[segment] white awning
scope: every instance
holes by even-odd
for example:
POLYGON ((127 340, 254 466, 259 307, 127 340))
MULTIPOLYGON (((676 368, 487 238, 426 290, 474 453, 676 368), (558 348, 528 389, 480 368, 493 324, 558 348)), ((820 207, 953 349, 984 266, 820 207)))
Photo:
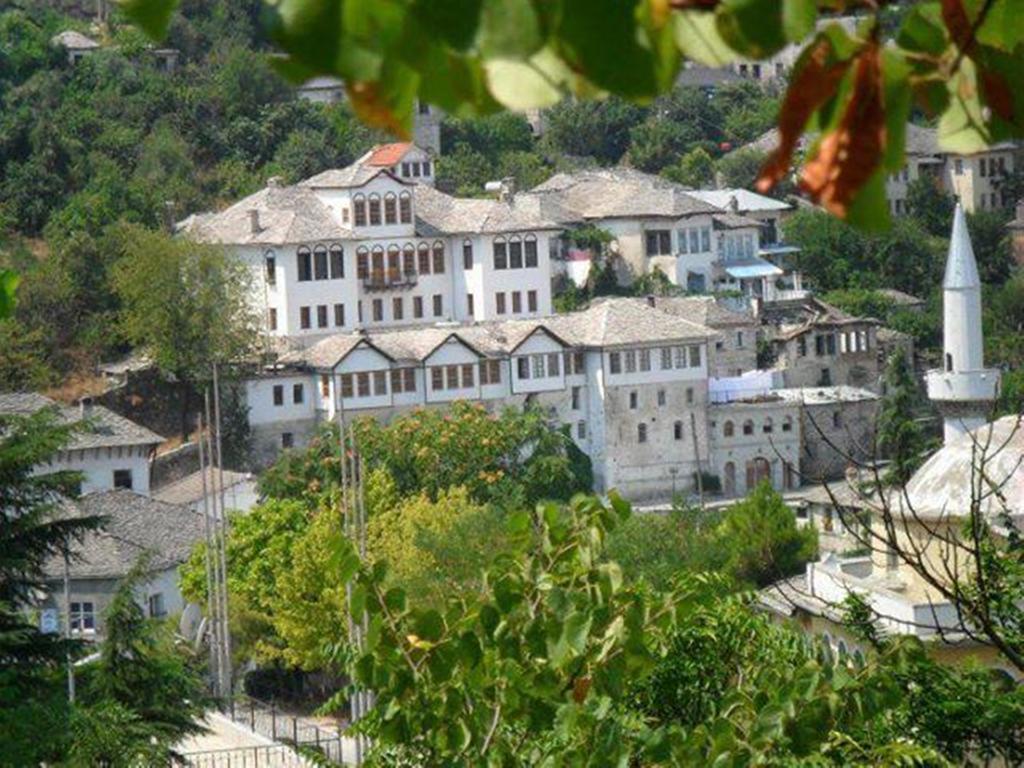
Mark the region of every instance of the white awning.
POLYGON ((746 279, 779 276, 784 274, 783 270, 760 258, 753 258, 739 261, 723 263, 722 267, 729 276, 735 279, 746 279))

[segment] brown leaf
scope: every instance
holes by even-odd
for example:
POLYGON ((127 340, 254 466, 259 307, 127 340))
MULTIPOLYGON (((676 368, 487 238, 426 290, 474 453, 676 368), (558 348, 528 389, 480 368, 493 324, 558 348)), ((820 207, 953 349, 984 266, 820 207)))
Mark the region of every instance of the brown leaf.
POLYGON ((837 127, 822 139, 814 157, 805 164, 801 175, 800 186, 828 210, 838 216, 844 217, 853 198, 875 171, 881 160, 886 144, 886 131, 880 51, 878 43, 870 43, 857 57, 852 93, 837 127))
POLYGON ((588 693, 591 686, 591 678, 587 676, 576 678, 573 683, 573 698, 576 703, 579 704, 583 703, 588 693))
POLYGON ((986 103, 997 116, 1011 123, 1015 123, 1014 100, 1012 92, 1004 77, 993 71, 979 68, 978 75, 986 103))
POLYGON ((788 173, 793 153, 806 124, 813 112, 835 93, 838 84, 850 65, 849 60, 838 60, 830 39, 822 37, 812 44, 794 72, 780 111, 779 126, 779 145, 769 156, 763 165, 756 183, 757 190, 765 194, 788 173))
POLYGON ((360 81, 347 84, 346 87, 351 105, 357 117, 370 126, 381 128, 401 139, 405 140, 409 138, 408 130, 382 96, 376 82, 368 81, 360 81))
POLYGON ((721 2, 721 0, 670 0, 669 4, 673 9, 680 10, 714 10, 721 2))
POLYGON ((974 35, 971 22, 961 0, 942 0, 941 7, 944 22, 953 40, 960 49, 967 53, 974 44, 974 35))

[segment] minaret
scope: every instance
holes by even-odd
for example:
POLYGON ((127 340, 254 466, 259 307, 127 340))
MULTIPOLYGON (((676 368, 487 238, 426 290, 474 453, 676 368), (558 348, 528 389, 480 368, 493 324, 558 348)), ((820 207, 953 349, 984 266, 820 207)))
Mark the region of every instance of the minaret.
POLYGON ((1000 376, 998 370, 984 368, 981 304, 981 285, 963 211, 959 203, 955 207, 953 225, 943 284, 943 367, 927 372, 927 393, 944 418, 944 439, 946 443, 985 424, 992 404, 998 394, 1000 376))

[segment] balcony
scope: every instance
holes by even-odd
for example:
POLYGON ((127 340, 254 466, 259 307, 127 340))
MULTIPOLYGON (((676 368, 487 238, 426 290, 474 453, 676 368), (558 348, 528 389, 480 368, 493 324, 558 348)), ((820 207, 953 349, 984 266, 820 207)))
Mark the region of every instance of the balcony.
POLYGON ((362 278, 363 289, 368 292, 395 290, 405 290, 411 288, 417 284, 418 276, 416 272, 402 272, 394 270, 385 271, 372 271, 362 278))

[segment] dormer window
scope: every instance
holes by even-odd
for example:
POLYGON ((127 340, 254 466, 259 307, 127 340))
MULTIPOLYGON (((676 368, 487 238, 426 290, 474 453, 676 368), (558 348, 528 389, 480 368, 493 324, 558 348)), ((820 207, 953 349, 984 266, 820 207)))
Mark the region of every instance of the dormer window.
POLYGON ((429 177, 431 174, 431 165, 430 161, 425 161, 422 163, 423 173, 423 177, 429 177))
POLYGON ((402 192, 399 197, 400 219, 401 223, 412 223, 412 215, 411 196, 409 192, 402 192))
POLYGON ((379 226, 381 223, 381 201, 379 195, 375 194, 371 194, 369 197, 369 222, 371 226, 379 226))
POLYGON ((401 166, 401 175, 403 178, 407 178, 411 176, 410 168, 410 164, 407 162, 403 162, 401 166))
POLYGON ((354 218, 354 223, 356 227, 365 226, 367 222, 366 213, 366 201, 363 195, 356 195, 353 200, 354 218))

